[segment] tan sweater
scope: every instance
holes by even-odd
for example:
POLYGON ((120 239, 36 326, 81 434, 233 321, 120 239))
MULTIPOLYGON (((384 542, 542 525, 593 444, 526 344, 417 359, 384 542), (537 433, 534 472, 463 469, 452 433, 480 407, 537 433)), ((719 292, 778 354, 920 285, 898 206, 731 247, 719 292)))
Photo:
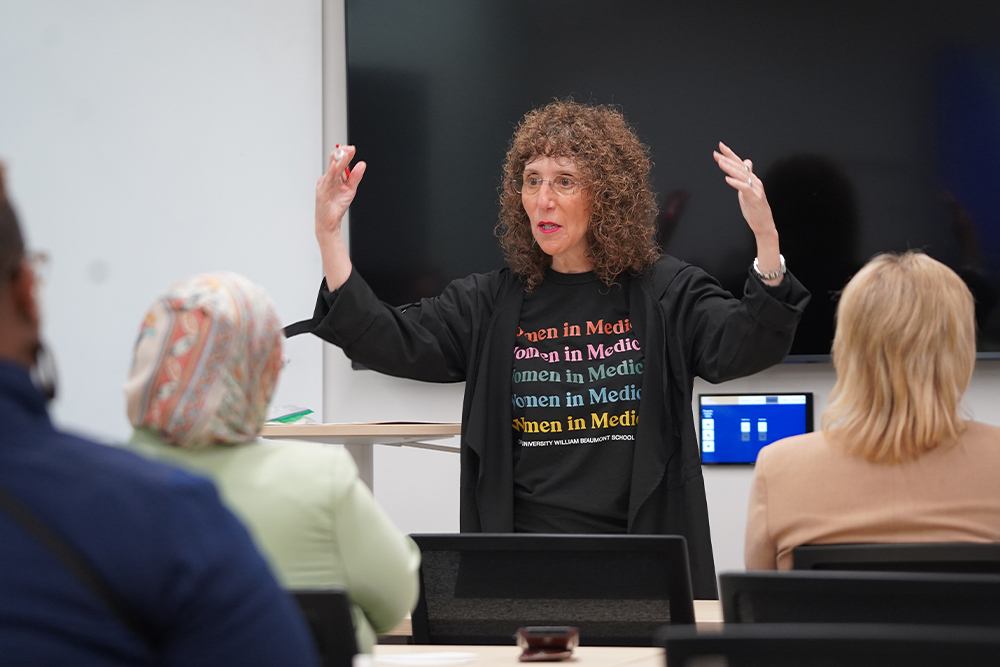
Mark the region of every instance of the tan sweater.
POLYGON ((901 464, 873 464, 830 445, 821 431, 785 439, 763 448, 758 458, 750 497, 745 547, 745 561, 747 569, 792 569, 792 548, 804 544, 894 542, 1000 542, 1000 428, 970 421, 958 445, 934 450, 913 462, 901 464))

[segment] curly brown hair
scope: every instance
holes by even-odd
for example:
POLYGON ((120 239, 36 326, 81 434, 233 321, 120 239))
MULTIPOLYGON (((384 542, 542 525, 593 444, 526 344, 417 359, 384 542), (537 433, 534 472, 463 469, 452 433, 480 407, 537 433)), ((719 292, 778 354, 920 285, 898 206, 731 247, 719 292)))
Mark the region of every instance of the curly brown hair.
POLYGON ((609 286, 615 284, 617 276, 627 270, 639 274, 661 255, 656 240, 655 218, 657 210, 649 179, 651 165, 648 148, 639 139, 620 111, 605 105, 585 105, 569 100, 557 100, 525 114, 515 132, 503 166, 504 180, 500 190, 500 218, 495 230, 509 266, 523 279, 529 292, 540 283, 551 260, 535 242, 529 219, 515 186, 527 163, 538 157, 571 158, 581 170, 584 177, 584 194, 591 198, 591 215, 587 231, 588 253, 596 274, 609 286))

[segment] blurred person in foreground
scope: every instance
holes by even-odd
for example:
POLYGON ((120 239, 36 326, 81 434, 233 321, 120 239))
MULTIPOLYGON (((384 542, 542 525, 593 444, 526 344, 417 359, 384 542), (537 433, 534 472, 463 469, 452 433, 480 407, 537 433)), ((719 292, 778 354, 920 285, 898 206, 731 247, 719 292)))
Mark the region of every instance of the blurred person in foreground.
POLYGON ((390 631, 414 607, 418 593, 419 549, 395 527, 358 476, 352 456, 342 448, 307 442, 265 441, 258 438, 282 365, 282 330, 273 302, 262 289, 237 273, 218 272, 193 276, 172 286, 152 305, 139 332, 132 369, 125 385, 129 418, 136 430, 129 444, 136 452, 207 475, 214 480, 225 503, 243 520, 285 588, 343 587, 352 599, 359 651, 370 652, 377 632, 390 631))
POLYGON ((976 352, 973 296, 959 276, 949 268, 919 251, 882 255, 875 257, 849 281, 839 300, 832 358, 838 377, 820 431, 781 440, 760 450, 750 497, 744 560, 748 569, 792 569, 792 548, 805 544, 931 542, 1000 542, 1000 428, 963 418, 960 403, 972 376, 976 352))
POLYGON ((37 278, 13 211, 6 198, 0 170, 0 596, 0 665, 316 665, 315 651, 307 627, 288 595, 280 588, 242 525, 223 507, 212 484, 174 468, 150 462, 134 454, 57 431, 48 418, 45 395, 54 394, 51 375, 36 388, 30 373, 41 355, 37 278))

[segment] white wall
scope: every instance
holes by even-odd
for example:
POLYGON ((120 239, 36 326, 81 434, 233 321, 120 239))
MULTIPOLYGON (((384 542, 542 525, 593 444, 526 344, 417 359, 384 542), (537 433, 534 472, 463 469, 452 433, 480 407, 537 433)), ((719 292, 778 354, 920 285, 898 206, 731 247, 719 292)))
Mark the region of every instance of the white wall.
MULTIPOLYGON (((353 371, 342 351, 327 345, 325 350, 324 403, 328 421, 368 421, 401 420, 460 421, 463 385, 430 385, 378 375, 370 371, 353 371)), ((458 528, 459 461, 458 455, 393 447, 375 447, 375 487, 377 499, 405 532, 456 532, 458 528)), ((721 571, 743 569, 743 537, 752 467, 718 466, 704 469, 717 569, 721 571)), ((831 364, 783 364, 753 376, 714 386, 698 379, 693 393, 713 391, 734 392, 814 391, 817 424, 835 380, 831 364)), ((343 0, 324 0, 327 16, 337 16, 337 25, 328 24, 325 35, 326 93, 325 124, 328 150, 346 136, 346 112, 339 92, 344 90, 343 0)), ((983 361, 978 364, 976 374, 965 400, 971 412, 980 420, 1000 425, 1000 361, 983 361)))
MULTIPOLYGON (((121 390, 142 316, 155 297, 173 282, 197 272, 225 269, 241 272, 268 289, 286 323, 310 313, 322 268, 312 232, 313 186, 322 166, 321 0, 175 0, 152 3, 123 0, 0 0, 0 157, 8 166, 9 188, 31 248, 47 251, 52 258, 50 279, 44 293, 44 333, 59 363, 61 394, 53 409, 59 425, 106 439, 124 438, 129 433, 121 390)), ((275 403, 321 407, 321 343, 302 336, 286 346, 287 365, 275 403)))

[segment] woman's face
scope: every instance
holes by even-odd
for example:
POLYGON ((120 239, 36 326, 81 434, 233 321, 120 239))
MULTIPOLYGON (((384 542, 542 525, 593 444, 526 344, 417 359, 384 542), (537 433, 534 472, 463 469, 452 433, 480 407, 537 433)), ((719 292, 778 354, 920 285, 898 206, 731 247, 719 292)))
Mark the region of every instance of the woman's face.
POLYGON ((579 185, 583 177, 582 171, 571 158, 536 157, 527 163, 523 171, 522 204, 530 221, 532 234, 541 249, 552 258, 552 269, 562 273, 580 273, 592 270, 593 266, 587 254, 588 247, 587 234, 591 213, 591 203, 589 195, 583 187, 579 185), (533 179, 537 187, 530 187, 533 179))

